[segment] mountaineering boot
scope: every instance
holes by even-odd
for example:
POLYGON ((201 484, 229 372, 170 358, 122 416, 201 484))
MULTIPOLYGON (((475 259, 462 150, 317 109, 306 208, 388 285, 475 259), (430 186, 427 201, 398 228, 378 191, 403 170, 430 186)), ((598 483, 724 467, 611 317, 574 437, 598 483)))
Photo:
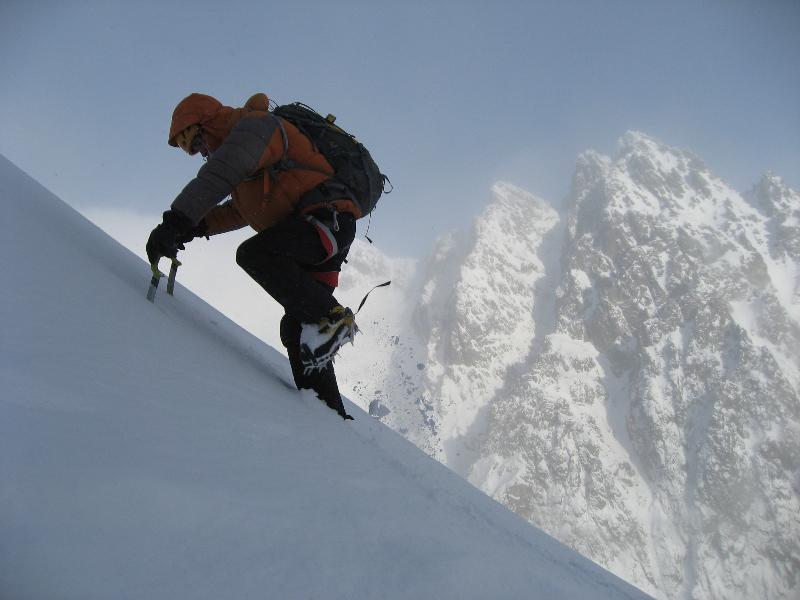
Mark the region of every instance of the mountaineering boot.
POLYGON ((310 373, 324 368, 333 358, 341 346, 348 342, 353 342, 355 334, 358 330, 351 309, 337 305, 324 317, 318 323, 303 323, 300 338, 300 357, 305 373, 310 373))
POLYGON ((321 369, 306 373, 300 358, 300 336, 302 329, 302 323, 297 319, 286 314, 281 320, 280 327, 280 338, 287 351, 295 385, 298 390, 307 389, 313 390, 318 398, 345 420, 353 420, 352 416, 347 414, 339 391, 333 364, 329 363, 321 369))

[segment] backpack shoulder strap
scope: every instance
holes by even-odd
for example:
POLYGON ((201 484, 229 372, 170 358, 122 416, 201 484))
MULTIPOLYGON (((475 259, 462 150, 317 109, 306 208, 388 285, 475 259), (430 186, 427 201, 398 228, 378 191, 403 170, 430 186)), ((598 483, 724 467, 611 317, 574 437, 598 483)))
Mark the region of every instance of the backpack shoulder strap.
POLYGON ((282 118, 271 113, 269 116, 277 121, 283 140, 283 153, 281 159, 276 163, 267 169, 271 176, 275 176, 280 172, 292 169, 300 169, 315 172, 329 176, 334 176, 330 173, 322 169, 293 160, 288 157, 289 145, 289 139, 282 118))

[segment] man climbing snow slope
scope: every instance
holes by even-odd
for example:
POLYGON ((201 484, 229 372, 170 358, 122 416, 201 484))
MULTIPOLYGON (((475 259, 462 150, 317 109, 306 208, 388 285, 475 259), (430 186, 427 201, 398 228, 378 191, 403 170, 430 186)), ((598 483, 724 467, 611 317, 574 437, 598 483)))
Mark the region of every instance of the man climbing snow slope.
POLYGON ((383 178, 366 150, 353 137, 333 125, 333 116, 324 119, 300 103, 270 110, 268 96, 255 93, 241 109, 225 106, 211 96, 193 93, 180 102, 174 110, 167 143, 193 155, 200 153, 207 161, 178 195, 150 235, 146 246, 149 263, 156 266, 160 257, 175 258, 178 250, 195 237, 217 235, 250 225, 257 233, 239 246, 235 261, 286 310, 280 324, 280 337, 287 351, 297 389, 313 389, 319 398, 346 420, 352 419, 343 406, 332 361, 341 345, 352 340, 358 330, 351 310, 339 304, 333 295, 342 265, 356 233, 356 219, 371 211, 383 187, 383 178), (322 142, 312 139, 316 134, 341 140, 332 151, 322 142))

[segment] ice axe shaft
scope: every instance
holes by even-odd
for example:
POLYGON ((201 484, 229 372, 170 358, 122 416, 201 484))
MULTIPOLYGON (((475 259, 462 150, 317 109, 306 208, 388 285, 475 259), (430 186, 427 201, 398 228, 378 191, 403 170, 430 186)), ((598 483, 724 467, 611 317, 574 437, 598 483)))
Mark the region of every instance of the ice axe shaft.
POLYGON ((178 268, 182 263, 173 257, 171 265, 167 283, 167 294, 173 297, 177 272, 178 268))
POLYGON ((157 263, 149 265, 151 266, 152 276, 150 281, 150 285, 147 294, 147 300, 154 304, 155 299, 156 291, 159 285, 160 279, 163 275, 158 269, 157 263))

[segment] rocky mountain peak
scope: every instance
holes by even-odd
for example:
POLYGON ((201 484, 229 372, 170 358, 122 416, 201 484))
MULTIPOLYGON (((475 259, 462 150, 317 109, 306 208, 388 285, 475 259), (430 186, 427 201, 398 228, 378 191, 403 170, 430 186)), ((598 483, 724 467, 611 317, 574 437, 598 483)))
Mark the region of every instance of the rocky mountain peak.
POLYGON ((382 383, 380 410, 373 412, 490 495, 530 521, 658 597, 686 599, 796 597, 800 584, 796 539, 800 528, 800 353, 800 197, 773 174, 767 175, 744 197, 711 172, 699 157, 638 132, 623 135, 613 158, 590 151, 579 156, 565 215, 559 215, 545 202, 509 183, 495 184, 488 205, 469 231, 445 236, 416 274, 417 283, 402 298, 410 308, 407 324, 397 323, 396 349, 382 383))
POLYGON ((774 237, 779 238, 775 240, 775 250, 785 252, 796 259, 800 257, 800 240, 796 236, 800 226, 800 193, 793 190, 778 176, 768 171, 761 179, 745 196, 755 206, 769 218, 774 237))
POLYGON ((547 206, 545 202, 529 192, 519 187, 507 182, 499 181, 492 186, 490 200, 487 206, 491 206, 495 204, 507 206, 523 206, 532 204, 546 209, 547 206))
MULTIPOLYGON (((643 134, 629 131, 622 139, 613 160, 591 152, 581 155, 574 178, 555 309, 555 327, 539 350, 530 354, 516 381, 506 381, 506 394, 493 404, 485 441, 472 474, 475 483, 608 566, 636 555, 633 577, 644 588, 674 598, 768 596, 774 591, 743 575, 756 556, 772 556, 768 567, 775 576, 794 564, 786 535, 758 537, 750 527, 774 530, 775 521, 762 519, 764 505, 783 515, 800 506, 800 491, 774 496, 764 490, 795 488, 794 476, 772 461, 792 453, 785 440, 800 435, 798 307, 798 263, 789 252, 799 228, 786 208, 795 205, 791 191, 784 190, 772 176, 756 192, 781 215, 780 227, 714 174, 693 154, 667 146, 643 134), (709 519, 726 532, 725 542, 708 531, 709 519), (565 529, 563 511, 570 512, 573 525, 565 529), (724 577, 707 577, 724 565, 724 577), (747 541, 748 552, 733 551, 747 541), (779 415, 789 415, 789 430, 779 415)), ((782 582, 783 595, 798 582, 789 579, 782 582)), ((792 518, 790 527, 800 531, 800 518, 792 518)))

